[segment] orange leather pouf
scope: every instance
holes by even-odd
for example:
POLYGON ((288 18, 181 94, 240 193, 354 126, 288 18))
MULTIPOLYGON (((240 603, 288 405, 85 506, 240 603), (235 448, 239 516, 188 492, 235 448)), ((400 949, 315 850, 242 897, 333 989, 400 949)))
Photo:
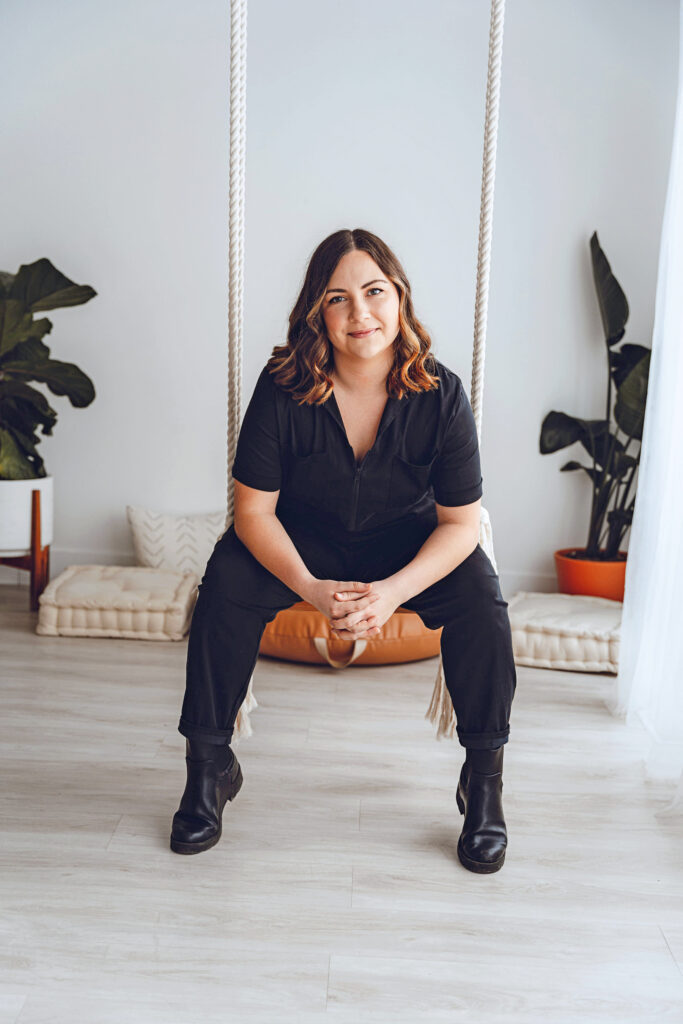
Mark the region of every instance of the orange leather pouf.
POLYGON ((284 660, 330 665, 340 669, 351 664, 359 665, 401 663, 439 655, 442 628, 432 630, 426 627, 417 613, 399 607, 375 637, 347 641, 332 637, 325 616, 307 601, 301 601, 280 612, 267 625, 261 640, 260 654, 284 660))

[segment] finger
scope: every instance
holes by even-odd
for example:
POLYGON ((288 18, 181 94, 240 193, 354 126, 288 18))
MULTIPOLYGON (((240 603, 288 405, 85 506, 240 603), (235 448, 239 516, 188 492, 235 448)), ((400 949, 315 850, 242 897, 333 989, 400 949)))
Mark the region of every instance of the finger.
POLYGON ((375 621, 371 621, 367 619, 363 619, 351 624, 349 628, 351 632, 357 635, 360 633, 364 633, 375 625, 375 621))
POLYGON ((356 627, 361 623, 368 622, 371 620, 375 621, 377 616, 375 615, 369 615, 367 611, 351 611, 348 615, 344 615, 337 621, 348 629, 354 626, 356 627))
POLYGON ((372 583, 350 582, 343 583, 344 590, 335 593, 335 597, 340 600, 350 600, 360 592, 372 587, 372 583))
POLYGON ((357 639, 360 635, 360 637, 364 637, 377 635, 380 631, 379 627, 376 626, 371 623, 367 623, 358 633, 357 631, 354 635, 357 639))
POLYGON ((368 624, 375 625, 377 621, 376 616, 370 616, 366 615, 358 618, 348 616, 338 619, 331 619, 329 622, 330 629, 349 632, 355 630, 366 628, 368 624))
POLYGON ((352 604, 354 611, 365 608, 370 604, 382 599, 380 593, 371 593, 366 596, 361 596, 348 594, 340 599, 339 595, 335 595, 337 599, 333 601, 333 606, 340 614, 344 614, 344 609, 352 604))
POLYGON ((375 637, 380 634, 381 630, 379 627, 371 627, 366 630, 359 632, 352 632, 348 630, 337 630, 333 631, 335 639, 349 640, 350 641, 366 637, 375 637))
POLYGON ((377 593, 373 593, 367 597, 360 598, 353 602, 354 606, 354 610, 348 614, 353 614, 367 608, 370 605, 381 599, 381 594, 377 593))
POLYGON ((369 615, 358 612, 359 613, 351 613, 338 619, 330 619, 330 626, 334 628, 345 628, 347 629, 358 628, 362 622, 376 622, 376 616, 369 615))

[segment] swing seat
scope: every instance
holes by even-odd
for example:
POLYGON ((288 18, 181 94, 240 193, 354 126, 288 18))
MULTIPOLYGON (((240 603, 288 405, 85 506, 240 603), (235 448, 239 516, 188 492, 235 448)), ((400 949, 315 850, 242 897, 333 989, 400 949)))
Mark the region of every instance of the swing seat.
POLYGON ((306 601, 300 601, 289 608, 279 612, 273 621, 268 623, 261 640, 260 654, 278 659, 316 664, 327 664, 335 668, 343 668, 351 665, 390 664, 407 662, 437 656, 440 652, 441 628, 433 630, 426 627, 417 613, 399 607, 385 624, 377 636, 350 641, 332 637, 327 619, 319 610, 306 601))

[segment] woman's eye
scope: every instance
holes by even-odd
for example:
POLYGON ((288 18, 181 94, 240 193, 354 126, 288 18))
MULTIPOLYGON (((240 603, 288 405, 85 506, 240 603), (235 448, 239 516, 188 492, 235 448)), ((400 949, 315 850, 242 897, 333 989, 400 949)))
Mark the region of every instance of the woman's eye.
MULTIPOLYGON (((335 296, 329 300, 329 304, 337 304, 336 300, 346 298, 340 295, 341 296, 335 296)), ((385 291, 378 287, 374 287, 369 290, 369 294, 372 292, 377 292, 381 294, 385 291)))

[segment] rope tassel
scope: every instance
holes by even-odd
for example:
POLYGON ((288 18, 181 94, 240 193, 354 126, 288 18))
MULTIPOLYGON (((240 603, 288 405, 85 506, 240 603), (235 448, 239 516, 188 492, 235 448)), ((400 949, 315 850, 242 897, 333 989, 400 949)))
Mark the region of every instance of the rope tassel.
POLYGON ((441 737, 453 738, 456 722, 452 701, 445 682, 442 659, 440 655, 437 676, 431 701, 425 717, 437 726, 436 739, 440 741, 441 737))

